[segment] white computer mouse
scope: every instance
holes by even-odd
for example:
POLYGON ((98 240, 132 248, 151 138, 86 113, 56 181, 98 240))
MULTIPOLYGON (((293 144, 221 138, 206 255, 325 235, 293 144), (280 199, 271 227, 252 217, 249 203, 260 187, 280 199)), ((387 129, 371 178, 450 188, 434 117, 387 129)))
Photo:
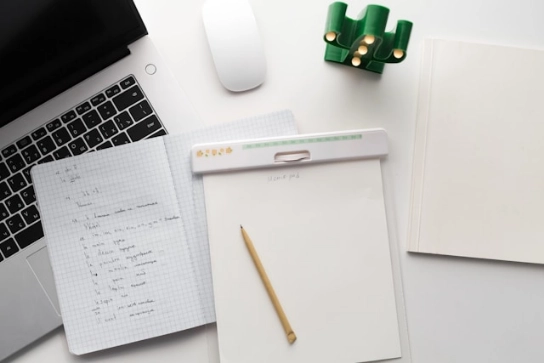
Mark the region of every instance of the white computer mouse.
POLYGON ((253 12, 248 0, 207 0, 203 7, 203 21, 214 63, 220 81, 224 87, 231 91, 238 92, 245 91, 256 87, 263 83, 266 75, 266 61, 263 47, 253 12))

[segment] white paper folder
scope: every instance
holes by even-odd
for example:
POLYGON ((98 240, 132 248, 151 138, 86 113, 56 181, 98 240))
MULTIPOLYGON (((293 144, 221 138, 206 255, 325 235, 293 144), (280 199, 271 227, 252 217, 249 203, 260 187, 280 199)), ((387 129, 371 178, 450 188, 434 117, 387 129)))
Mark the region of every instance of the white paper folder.
POLYGON ((414 156, 411 205, 409 222, 408 251, 533 263, 544 263, 544 225, 542 221, 542 207, 544 203, 544 110, 541 105, 544 92, 544 51, 509 47, 430 39, 425 41, 421 75, 414 156))
POLYGON ((384 130, 358 131, 345 132, 193 146, 193 168, 205 169, 204 182, 221 363, 363 362, 401 357, 398 319, 381 177, 380 156, 387 155, 387 138, 384 130), (251 238, 297 338, 296 343, 290 344, 242 238, 240 224, 251 238), (304 158, 277 162, 277 154, 291 156, 293 152, 308 152, 304 158), (320 154, 318 150, 330 152, 330 161, 320 154), (213 162, 215 169, 202 167, 213 162), (366 149, 365 140, 374 145, 366 149), (244 169, 243 164, 252 166, 244 169))

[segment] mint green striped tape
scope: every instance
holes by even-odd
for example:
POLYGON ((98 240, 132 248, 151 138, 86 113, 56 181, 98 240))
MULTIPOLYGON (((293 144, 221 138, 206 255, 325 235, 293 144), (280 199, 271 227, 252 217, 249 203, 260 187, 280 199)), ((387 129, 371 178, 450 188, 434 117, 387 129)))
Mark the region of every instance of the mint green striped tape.
POLYGON ((317 137, 301 139, 289 140, 267 141, 269 142, 254 143, 242 145, 242 150, 249 149, 254 149, 270 147, 290 145, 309 144, 318 143, 322 143, 334 141, 346 141, 362 139, 362 134, 351 134, 353 135, 329 136, 317 137))

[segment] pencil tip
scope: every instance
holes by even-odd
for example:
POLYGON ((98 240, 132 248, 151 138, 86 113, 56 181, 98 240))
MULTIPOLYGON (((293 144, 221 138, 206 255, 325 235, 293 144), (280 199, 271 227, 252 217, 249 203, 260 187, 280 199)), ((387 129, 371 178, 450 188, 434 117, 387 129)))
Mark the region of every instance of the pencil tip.
POLYGON ((243 227, 244 226, 240 225, 240 228, 243 229, 243 227))

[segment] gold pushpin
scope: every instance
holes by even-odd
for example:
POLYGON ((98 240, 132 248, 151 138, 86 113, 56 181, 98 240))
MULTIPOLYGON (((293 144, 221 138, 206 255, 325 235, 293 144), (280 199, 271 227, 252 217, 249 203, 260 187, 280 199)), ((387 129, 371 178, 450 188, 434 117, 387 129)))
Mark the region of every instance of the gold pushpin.
POLYGON ((356 67, 358 67, 361 63, 361 59, 357 57, 353 57, 352 60, 352 65, 356 67))
POLYGON ((333 41, 335 40, 337 35, 335 35, 337 34, 333 31, 326 33, 325 37, 327 41, 333 41))

